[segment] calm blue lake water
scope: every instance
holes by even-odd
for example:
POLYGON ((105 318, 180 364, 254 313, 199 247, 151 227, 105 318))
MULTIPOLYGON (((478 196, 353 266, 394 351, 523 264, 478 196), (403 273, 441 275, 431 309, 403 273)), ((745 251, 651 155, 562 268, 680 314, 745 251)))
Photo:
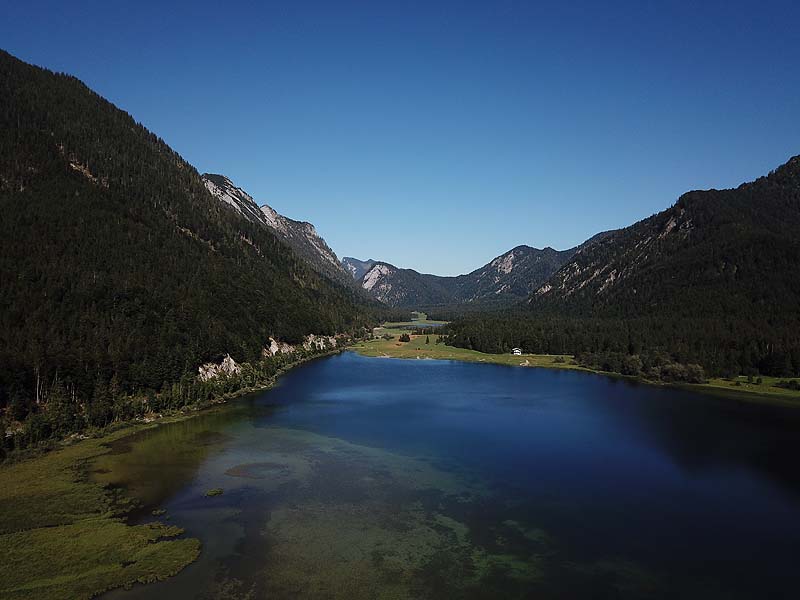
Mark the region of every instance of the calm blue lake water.
POLYGON ((795 598, 800 584, 800 473, 795 465, 800 445, 800 412, 579 373, 441 361, 378 359, 348 353, 314 362, 288 373, 273 390, 240 399, 219 410, 133 437, 97 466, 104 481, 124 486, 145 504, 144 514, 157 507, 204 544, 201 558, 172 580, 108 594, 107 598, 795 598), (223 487, 222 496, 205 497, 206 490, 223 487))

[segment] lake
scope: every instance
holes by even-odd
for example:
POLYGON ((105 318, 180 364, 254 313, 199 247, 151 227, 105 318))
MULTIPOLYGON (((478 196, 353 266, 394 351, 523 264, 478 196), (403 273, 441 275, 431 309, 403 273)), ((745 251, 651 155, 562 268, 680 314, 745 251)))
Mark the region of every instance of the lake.
POLYGON ((182 527, 204 545, 200 559, 170 580, 106 594, 107 599, 291 598, 794 598, 800 583, 797 553, 800 548, 800 412, 576 372, 439 361, 366 358, 350 352, 309 363, 286 374, 274 389, 245 397, 198 417, 136 434, 118 443, 95 466, 95 479, 122 487, 144 504, 132 519, 147 522, 156 508, 167 512, 158 518, 182 527), (220 496, 205 496, 213 487, 225 490, 220 496))

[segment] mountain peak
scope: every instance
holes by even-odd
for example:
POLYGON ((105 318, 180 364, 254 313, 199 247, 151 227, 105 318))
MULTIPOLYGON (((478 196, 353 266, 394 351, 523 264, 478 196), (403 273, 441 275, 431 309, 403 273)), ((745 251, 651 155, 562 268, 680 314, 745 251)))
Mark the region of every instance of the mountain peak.
POLYGON ((352 276, 353 280, 359 284, 368 270, 372 268, 378 261, 371 259, 365 261, 352 257, 343 257, 341 260, 342 267, 352 276))
POLYGON ((210 180, 219 185, 223 185, 227 187, 231 187, 236 188, 231 179, 226 176, 222 174, 208 173, 204 173, 200 176, 205 180, 210 180))
POLYGON ((264 223, 264 219, 259 208, 254 201, 252 197, 243 190, 235 185, 228 177, 218 174, 209 174, 207 173, 200 176, 206 188, 214 197, 228 205, 251 222, 264 223))
POLYGON ((794 180, 795 185, 800 185, 800 155, 791 157, 786 163, 773 170, 766 179, 771 179, 786 180, 784 179, 794 180))
POLYGON ((399 268, 387 262, 374 260, 364 261, 350 257, 343 258, 342 263, 364 290, 378 300, 395 307, 410 307, 414 308, 479 303, 484 305, 507 306, 524 299, 560 267, 575 251, 557 251, 550 248, 538 249, 525 245, 519 245, 495 258, 484 266, 468 274, 451 277, 444 277, 418 272, 412 269, 399 268))

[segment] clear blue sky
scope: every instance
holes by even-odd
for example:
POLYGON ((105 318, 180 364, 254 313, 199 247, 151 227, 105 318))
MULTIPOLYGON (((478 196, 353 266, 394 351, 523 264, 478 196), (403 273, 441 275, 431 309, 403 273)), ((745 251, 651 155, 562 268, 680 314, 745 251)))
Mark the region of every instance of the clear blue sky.
POLYGON ((3 2, 0 46, 26 61, 74 74, 158 134, 201 171, 225 173, 256 198, 292 218, 312 221, 338 254, 385 260, 401 266, 446 275, 470 271, 517 244, 569 248, 598 231, 626 225, 665 208, 687 189, 733 186, 766 173, 800 151, 800 10, 790 2, 516 2, 218 2, 29 2, 3 2))

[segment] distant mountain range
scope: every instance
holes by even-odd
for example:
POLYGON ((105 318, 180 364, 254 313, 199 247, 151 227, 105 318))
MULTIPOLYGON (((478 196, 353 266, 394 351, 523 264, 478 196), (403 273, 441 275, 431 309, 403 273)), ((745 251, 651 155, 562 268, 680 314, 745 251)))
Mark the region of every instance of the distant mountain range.
POLYGON ((800 254, 800 157, 795 157, 768 175, 734 189, 687 192, 670 208, 623 229, 598 234, 576 247, 565 251, 518 246, 471 273, 454 277, 440 277, 398 267, 383 261, 347 259, 346 267, 370 296, 392 307, 433 307, 465 305, 486 309, 525 303, 533 313, 567 316, 618 317, 650 316, 750 318, 754 312, 797 317, 800 312, 800 279, 796 275, 800 254))
POLYGON ((351 257, 342 257, 341 263, 347 272, 351 275, 355 282, 360 283, 366 273, 377 261, 371 259, 364 261, 351 257))
POLYGON ((342 259, 342 263, 364 290, 374 298, 390 306, 407 308, 462 305, 468 304, 488 308, 494 306, 507 306, 524 300, 540 286, 577 252, 610 234, 604 231, 578 247, 561 251, 550 248, 539 249, 524 245, 520 245, 497 257, 482 267, 468 274, 452 277, 446 277, 420 273, 411 269, 403 269, 386 262, 373 260, 362 261, 348 257, 342 259))

